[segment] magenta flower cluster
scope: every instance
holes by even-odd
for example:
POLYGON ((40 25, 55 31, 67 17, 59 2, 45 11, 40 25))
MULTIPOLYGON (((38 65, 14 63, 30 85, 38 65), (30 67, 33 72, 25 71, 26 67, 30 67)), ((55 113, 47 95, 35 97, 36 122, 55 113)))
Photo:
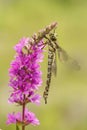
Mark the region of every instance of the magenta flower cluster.
MULTIPOLYGON (((39 121, 35 116, 35 114, 29 111, 27 110, 29 109, 25 109, 25 116, 24 125, 32 124, 33 125, 39 125, 39 121)), ((22 120, 22 116, 20 112, 16 113, 8 114, 8 117, 7 124, 11 125, 9 124, 17 124, 15 123, 20 124, 21 124, 22 120)))
MULTIPOLYGON (((43 56, 41 46, 43 43, 41 40, 40 43, 31 45, 30 43, 30 39, 28 38, 22 38, 20 41, 14 48, 16 52, 15 58, 11 63, 11 68, 9 70, 10 80, 9 85, 12 89, 11 90, 11 94, 9 98, 9 102, 14 103, 16 103, 22 106, 24 105, 26 106, 27 103, 34 103, 39 104, 41 96, 36 93, 36 92, 41 85, 42 83, 40 67, 39 62, 42 62, 43 56)), ((20 123, 26 125, 30 124, 34 125, 38 125, 39 124, 39 120, 36 118, 34 113, 27 111, 29 110, 25 107, 24 116, 24 121, 22 118, 22 113, 16 113, 8 114, 7 124, 11 124, 13 123, 15 124, 20 123)))

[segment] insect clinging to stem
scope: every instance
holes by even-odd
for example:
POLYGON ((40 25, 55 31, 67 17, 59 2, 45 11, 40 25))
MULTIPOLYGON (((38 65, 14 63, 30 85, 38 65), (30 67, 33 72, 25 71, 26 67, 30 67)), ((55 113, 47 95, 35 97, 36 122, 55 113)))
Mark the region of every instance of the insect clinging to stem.
POLYGON ((76 70, 79 70, 80 68, 80 67, 77 61, 72 58, 67 54, 65 50, 62 49, 59 45, 57 41, 57 39, 54 33, 50 33, 49 35, 49 39, 46 35, 45 38, 47 39, 48 43, 48 66, 47 77, 45 90, 43 94, 44 100, 45 100, 45 104, 47 104, 47 100, 50 86, 51 81, 52 73, 54 73, 56 77, 57 70, 56 55, 57 51, 58 53, 58 57, 61 62, 65 62, 69 64, 71 66, 76 70))
POLYGON ((42 39, 43 43, 44 44, 40 45, 43 50, 46 47, 44 46, 48 46, 48 61, 47 76, 46 85, 43 95, 44 101, 45 99, 45 104, 47 104, 47 100, 50 86, 51 83, 52 73, 56 76, 57 74, 57 65, 56 60, 57 54, 58 52, 58 57, 60 61, 67 64, 76 70, 79 70, 80 68, 80 67, 77 61, 73 59, 73 58, 69 56, 65 50, 61 48, 57 40, 57 35, 56 37, 55 33, 56 35, 55 30, 57 26, 57 22, 55 22, 47 26, 43 29, 38 32, 37 34, 35 33, 30 40, 29 44, 30 43, 31 44, 35 44, 38 48, 39 44, 38 44, 42 39))

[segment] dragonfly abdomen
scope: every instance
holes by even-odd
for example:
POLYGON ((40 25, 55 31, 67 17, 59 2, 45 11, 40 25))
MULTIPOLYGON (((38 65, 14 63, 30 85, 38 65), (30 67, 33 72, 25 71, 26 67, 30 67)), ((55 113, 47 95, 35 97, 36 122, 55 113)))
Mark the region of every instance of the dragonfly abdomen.
POLYGON ((54 52, 52 48, 49 46, 48 55, 48 65, 47 78, 45 90, 43 94, 44 100, 45 100, 45 104, 47 104, 47 99, 49 91, 50 83, 51 83, 52 69, 52 65, 54 56, 54 52))

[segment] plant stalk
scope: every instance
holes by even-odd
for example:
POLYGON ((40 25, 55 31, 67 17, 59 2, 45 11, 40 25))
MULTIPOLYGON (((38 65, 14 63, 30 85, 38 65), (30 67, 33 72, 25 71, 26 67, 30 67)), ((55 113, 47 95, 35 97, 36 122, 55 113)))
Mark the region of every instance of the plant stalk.
POLYGON ((25 130, 25 126, 24 122, 25 118, 25 94, 24 96, 24 102, 22 108, 22 119, 23 125, 22 126, 22 130, 25 130))

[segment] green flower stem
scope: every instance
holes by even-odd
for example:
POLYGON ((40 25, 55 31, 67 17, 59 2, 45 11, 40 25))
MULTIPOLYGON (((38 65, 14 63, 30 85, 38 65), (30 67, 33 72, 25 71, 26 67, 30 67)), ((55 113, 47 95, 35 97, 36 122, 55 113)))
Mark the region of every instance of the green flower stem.
MULTIPOLYGON (((25 103, 24 101, 22 108, 22 120, 23 122, 24 124, 25 117, 25 103)), ((23 123, 22 127, 22 130, 25 130, 25 126, 23 123)), ((24 98, 25 100, 25 96, 24 94, 24 98)))

